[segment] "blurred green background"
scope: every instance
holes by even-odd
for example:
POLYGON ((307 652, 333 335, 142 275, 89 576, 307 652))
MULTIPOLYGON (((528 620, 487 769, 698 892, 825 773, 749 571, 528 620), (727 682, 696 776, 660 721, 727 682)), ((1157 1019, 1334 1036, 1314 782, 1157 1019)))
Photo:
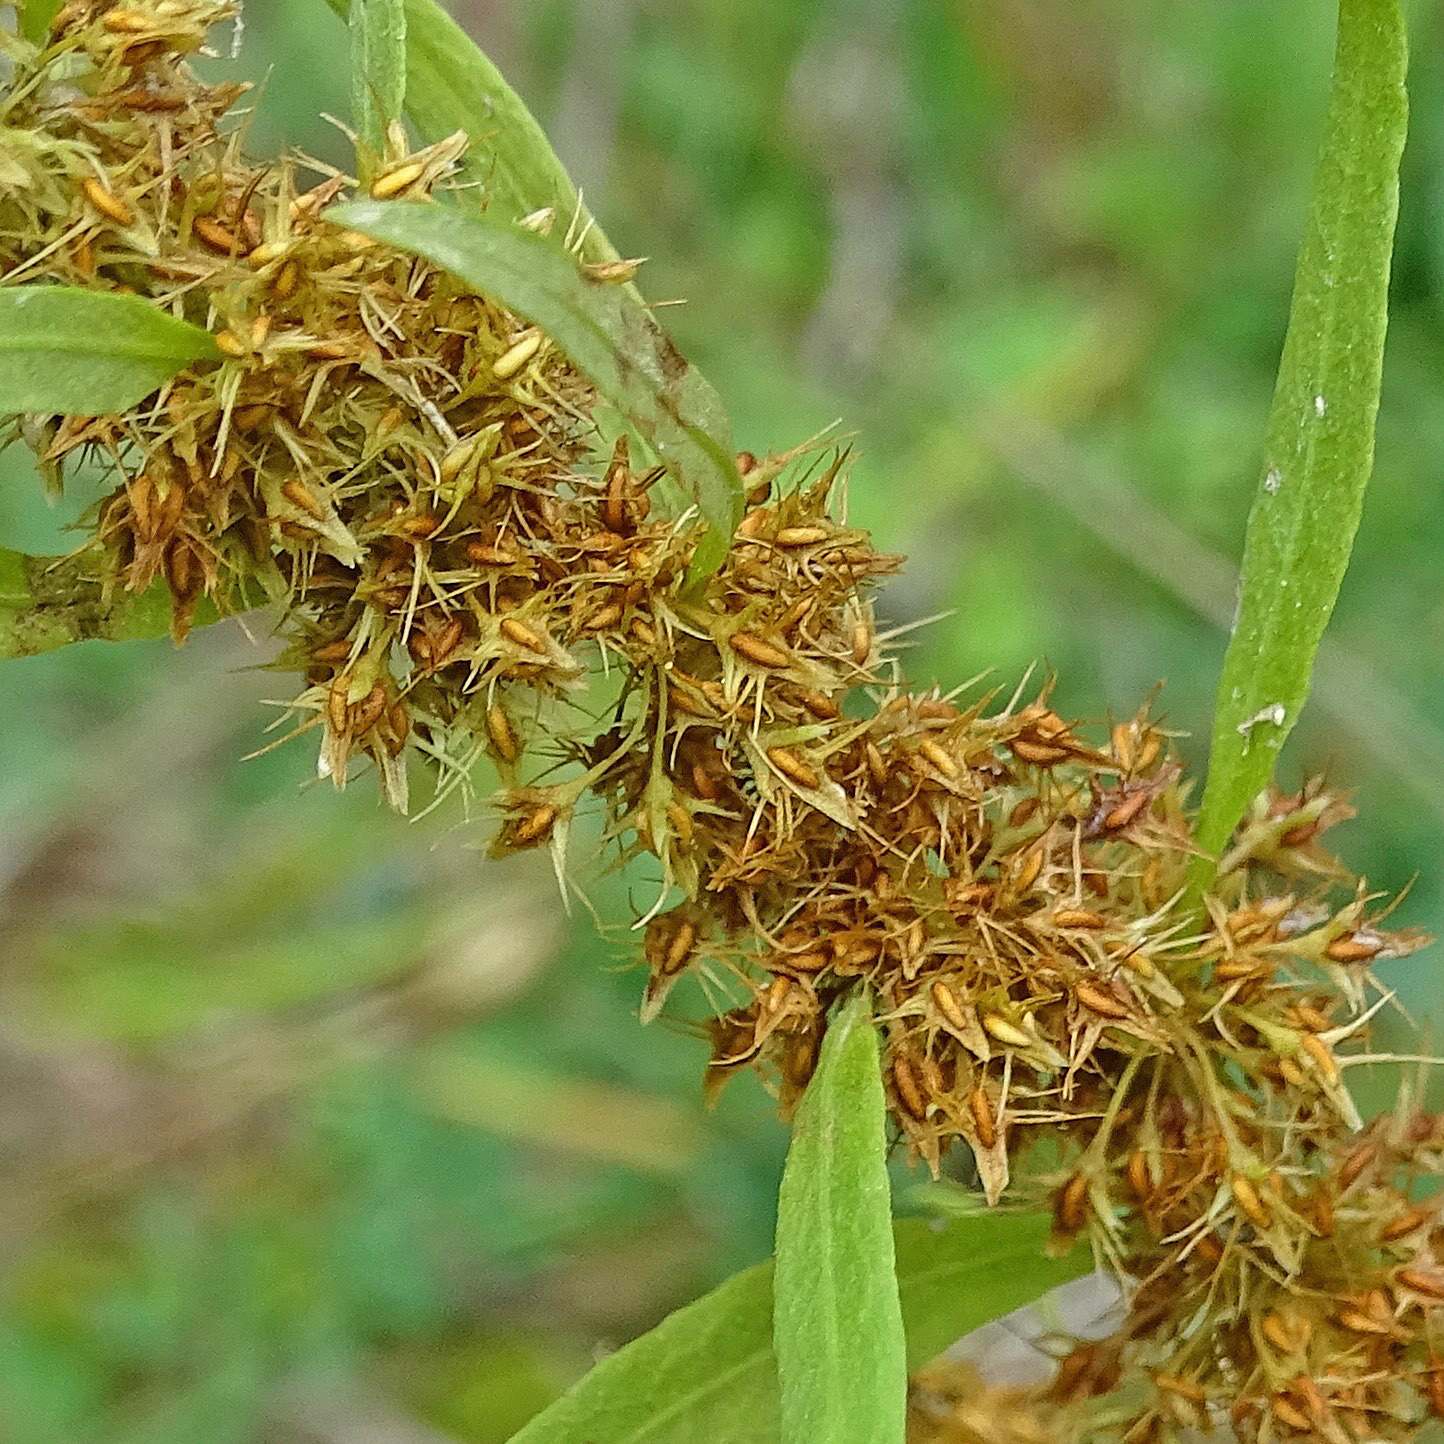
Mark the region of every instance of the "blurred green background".
MULTIPOLYGON (((247 762, 288 682, 267 672, 264 619, 169 644, 94 645, 4 666, 0 786, 0 1435, 10 1444, 423 1444, 501 1441, 595 1358, 735 1269, 766 1255, 785 1136, 759 1086, 739 1081, 711 1114, 699 1102, 702 1046, 681 1027, 638 1026, 626 877, 589 887, 606 934, 525 860, 488 864, 454 815, 413 825, 384 813, 367 782, 342 795, 308 785, 315 761, 304 743, 247 762)), ((1097 719, 1126 714, 1161 680, 1163 712, 1201 762, 1324 99, 1333 26, 1327 0, 1217 0, 1190 6, 1118 0, 455 0, 453 7, 531 102, 622 253, 650 257, 643 284, 683 346, 730 398, 742 446, 780 450, 839 420, 858 441, 850 514, 913 562, 882 603, 892 623, 946 614, 914 637, 912 678, 951 684, 984 671, 1009 684, 1037 661, 1056 671, 1060 710, 1097 719)), ((1438 5, 1413 5, 1412 105, 1376 479, 1311 706, 1286 757, 1285 782, 1321 768, 1361 806, 1336 843, 1381 890, 1407 886, 1400 921, 1444 931, 1444 667, 1444 18, 1438 5)), ((290 145, 346 163, 346 142, 318 113, 347 114, 343 32, 321 0, 249 0, 239 66, 259 82, 253 149, 290 145)), ((63 550, 60 524, 12 453, 0 492, 0 538, 36 550, 63 550)), ((1440 1015, 1435 953, 1387 970, 1416 1020, 1440 1015)))

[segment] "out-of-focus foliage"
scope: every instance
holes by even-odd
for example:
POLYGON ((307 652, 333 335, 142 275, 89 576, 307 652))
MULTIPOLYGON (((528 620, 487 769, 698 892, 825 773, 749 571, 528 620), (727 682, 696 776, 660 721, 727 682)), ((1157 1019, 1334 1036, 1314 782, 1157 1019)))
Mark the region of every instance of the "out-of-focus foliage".
MULTIPOLYGON (((607 933, 522 862, 486 863, 455 812, 411 826, 377 810, 369 789, 299 791, 315 764, 304 740, 256 759, 272 685, 237 626, 169 644, 89 645, 4 666, 0 790, 0 1138, 0 1432, 22 1444, 252 1444, 353 1439, 361 1420, 399 1443, 502 1440, 592 1360, 768 1248, 785 1135, 755 1085, 739 1081, 709 1115, 694 1090, 703 1047, 681 1027, 637 1024, 636 939, 620 929, 627 878, 587 886, 607 933)), ((862 0, 457 0, 455 8, 537 112, 622 254, 653 256, 639 279, 680 343, 727 398, 742 446, 784 448, 841 417, 860 442, 851 516, 913 562, 883 603, 895 626, 950 613, 916 634, 911 677, 952 684, 986 670, 1007 685, 1037 661, 1057 672, 1056 706, 1070 716, 1126 715, 1160 678, 1167 716, 1202 757, 1288 300, 1331 54, 1331 7, 1306 0, 1177 6, 1128 0, 910 0, 886 10, 862 0)), ((1444 410, 1444 19, 1414 6, 1412 99, 1376 475, 1311 705, 1283 759, 1284 782, 1321 766, 1367 804, 1337 844, 1380 889, 1416 883, 1394 920, 1441 931, 1444 715, 1444 410)), ((348 113, 343 26, 319 1, 250 0, 239 65, 259 81, 253 150, 290 143, 344 165, 349 143, 316 115, 348 113)), ((63 515, 14 477, 14 452, 0 461, 0 545, 60 552, 63 515)), ((1429 954, 1390 976, 1416 1017, 1440 1014, 1429 954)))

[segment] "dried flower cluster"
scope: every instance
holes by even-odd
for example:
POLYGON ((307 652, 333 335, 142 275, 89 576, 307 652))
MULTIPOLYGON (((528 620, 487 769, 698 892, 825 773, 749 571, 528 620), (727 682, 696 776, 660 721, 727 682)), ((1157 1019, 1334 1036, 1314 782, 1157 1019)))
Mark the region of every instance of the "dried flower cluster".
MULTIPOLYGON (((1040 698, 976 699, 904 691, 873 617, 868 586, 899 565, 837 516, 842 458, 740 457, 750 508, 721 570, 699 589, 683 582, 701 528, 651 504, 658 472, 634 468, 625 439, 598 462, 589 388, 545 338, 427 264, 334 228, 319 213, 355 185, 342 175, 300 190, 296 164, 253 166, 222 122, 239 90, 198 83, 183 60, 227 7, 215 0, 66 4, 42 52, 17 42, 0 169, 0 262, 7 283, 47 280, 132 289, 211 328, 227 360, 186 374, 131 414, 51 422, 40 442, 47 467, 80 453, 112 466, 119 483, 94 523, 119 588, 169 583, 178 638, 204 595, 225 609, 264 593, 284 604, 282 665, 305 674, 297 706, 320 736, 321 770, 341 782, 355 757, 372 758, 392 801, 404 804, 408 758, 430 762, 446 790, 488 755, 503 781, 497 852, 565 845, 568 822, 585 797, 600 798, 617 855, 656 858, 663 886, 645 927, 645 1019, 689 973, 714 999, 708 1088, 751 1066, 773 1078, 786 1113, 809 1081, 832 1003, 864 985, 877 1000, 889 1101, 902 1139, 935 1173, 962 1142, 987 1196, 1049 1194, 1060 1247, 1081 1234, 1130 1287, 1128 1320, 1115 1338, 1068 1354, 1050 1391, 1059 1409, 1111 1391, 1123 1375, 1149 1382, 1094 1422, 1142 1441, 1228 1419, 1245 1437, 1409 1438, 1426 1408, 1444 1417, 1444 1225, 1410 1185, 1441 1168, 1444 1122, 1407 1115, 1360 1128, 1340 1072, 1382 998, 1368 965, 1411 950, 1318 842, 1348 809, 1320 785, 1258 802, 1201 908, 1184 901, 1194 847, 1182 771, 1146 708, 1094 744, 1040 698), (584 686, 602 670, 613 680, 607 726, 588 717, 584 686)), ((396 145, 371 182, 372 195, 422 197, 444 180, 464 141, 409 154, 396 145)))

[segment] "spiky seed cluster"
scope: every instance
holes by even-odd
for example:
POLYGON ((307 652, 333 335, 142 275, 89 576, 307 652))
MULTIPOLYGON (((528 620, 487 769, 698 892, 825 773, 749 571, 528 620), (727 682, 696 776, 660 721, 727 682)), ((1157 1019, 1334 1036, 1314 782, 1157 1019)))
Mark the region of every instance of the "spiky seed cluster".
MULTIPOLYGON (((1112 1390, 1125 1364, 1150 1384, 1120 1410, 1138 1440, 1220 1418, 1255 1436, 1408 1437, 1425 1407, 1444 1414, 1436 1319, 1444 1301, 1444 1232, 1408 1192, 1410 1176, 1437 1171, 1444 1128, 1430 1119, 1385 1120, 1363 1135, 1340 1076, 1374 1006, 1369 963, 1409 951, 1418 939, 1388 932, 1360 886, 1330 902, 1328 885, 1347 880, 1317 839, 1348 810, 1320 786, 1259 802, 1200 911, 1181 901, 1195 847, 1181 769, 1146 708, 1095 746, 1040 698, 972 701, 904 691, 867 599, 870 583, 898 566, 837 517, 838 457, 817 476, 795 455, 742 459, 750 508, 721 570, 699 590, 682 585, 699 528, 652 512, 653 471, 635 469, 625 440, 594 466, 590 390, 541 336, 428 265, 331 227, 319 213, 353 184, 340 175, 300 190, 295 163, 256 168, 220 121, 239 90, 199 84, 182 60, 227 8, 217 0, 151 0, 133 5, 67 4, 43 52, 14 41, 0 244, 7 279, 128 287, 211 327, 227 360, 179 379, 132 414, 60 422, 43 443, 46 466, 84 452, 111 465, 121 481, 95 521, 118 587, 168 581, 179 638, 202 595, 224 606, 263 591, 284 603, 285 664, 306 676, 298 706, 321 733, 321 769, 341 783, 355 755, 373 758, 392 801, 404 803, 407 758, 421 755, 453 786, 487 753, 503 779, 496 852, 564 845, 569 819, 586 794, 601 799, 618 855, 656 858, 663 888, 645 927, 645 1019, 688 974, 712 996, 710 1090, 746 1066, 764 1070, 788 1113, 811 1076, 832 1003, 861 986, 877 999, 889 1103, 901 1137, 936 1173, 955 1144, 967 1145, 986 1196, 1049 1194, 1060 1247, 1081 1234, 1131 1288, 1129 1320, 1114 1340, 1069 1354, 1051 1390, 1060 1407, 1112 1390), (602 734, 568 698, 600 662, 615 680, 614 724, 602 734)), ((443 180, 462 139, 410 155, 395 144, 370 189, 420 197, 443 180)))

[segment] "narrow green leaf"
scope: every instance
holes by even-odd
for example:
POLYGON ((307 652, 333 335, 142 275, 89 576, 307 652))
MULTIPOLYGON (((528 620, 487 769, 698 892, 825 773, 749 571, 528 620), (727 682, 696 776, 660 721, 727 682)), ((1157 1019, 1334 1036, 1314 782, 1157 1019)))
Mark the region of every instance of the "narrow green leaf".
POLYGON ((905 1432, 906 1390, 905 1342, 895 1273, 885 1131, 886 1114, 870 995, 859 991, 830 1023, 816 1072, 798 1108, 779 1197, 774 1280, 774 1345, 779 1371, 784 1444, 902 1444, 905 1432))
POLYGON ((1397 0, 1341 0, 1332 92, 1266 441, 1263 473, 1247 526, 1238 615, 1220 681, 1207 782, 1199 825, 1199 843, 1210 856, 1201 861, 1195 884, 1207 884, 1214 863, 1252 798, 1268 783, 1279 751, 1306 700, 1314 657, 1346 570, 1372 462, 1387 314, 1387 291, 1398 195, 1398 167, 1406 132, 1405 34, 1397 0))
POLYGON ((327 212, 338 225, 424 257, 541 328, 591 381, 603 399, 622 413, 652 447, 713 530, 692 565, 693 578, 715 571, 741 516, 743 491, 733 454, 729 419, 713 387, 685 360, 636 295, 623 286, 588 279, 559 244, 488 213, 472 213, 416 202, 357 202, 327 212))
MULTIPOLYGON (((770 1261, 739 1274, 597 1365, 574 1388, 515 1435, 514 1444, 777 1444, 782 1426, 776 1361, 772 1347, 773 1267, 770 1261)), ((907 1368, 915 1368, 935 1357, 962 1335, 1089 1271, 1092 1262, 1081 1249, 1058 1261, 1042 1255, 1052 1222, 1042 1215, 987 1213, 938 1226, 910 1219, 893 1226, 897 1279, 907 1343, 907 1368)))
POLYGON ((359 140, 369 153, 363 171, 384 154, 386 133, 390 124, 401 117, 406 93, 407 18, 404 0, 360 0, 349 8, 348 23, 351 45, 351 70, 353 115, 359 140))
POLYGON ((210 334, 170 315, 138 296, 49 285, 0 288, 0 414, 27 412, 90 415, 121 411, 134 405, 191 362, 220 357, 210 334))
MULTIPOLYGON (((474 146, 465 163, 471 178, 485 184, 490 207, 509 220, 548 206, 555 210, 561 227, 571 226, 582 238, 581 255, 587 261, 614 261, 618 254, 590 216, 540 126, 515 91, 481 50, 435 0, 404 0, 406 23, 406 110, 428 144, 463 129, 473 138, 474 146)), ((327 0, 343 17, 356 8, 356 0, 327 0)))
MULTIPOLYGON (((108 594, 104 584, 102 552, 96 547, 87 547, 63 557, 33 556, 9 549, 0 549, 0 659, 37 655, 76 642, 91 640, 127 641, 161 638, 170 631, 171 601, 167 585, 160 579, 143 594, 108 594)), ((209 599, 201 599, 192 626, 205 626, 219 620, 219 614, 209 599)), ((263 599, 257 596, 252 605, 260 605, 263 599)))
POLYGON ((48 39, 51 23, 63 0, 21 0, 20 11, 20 32, 25 39, 37 45, 43 45, 48 39))

